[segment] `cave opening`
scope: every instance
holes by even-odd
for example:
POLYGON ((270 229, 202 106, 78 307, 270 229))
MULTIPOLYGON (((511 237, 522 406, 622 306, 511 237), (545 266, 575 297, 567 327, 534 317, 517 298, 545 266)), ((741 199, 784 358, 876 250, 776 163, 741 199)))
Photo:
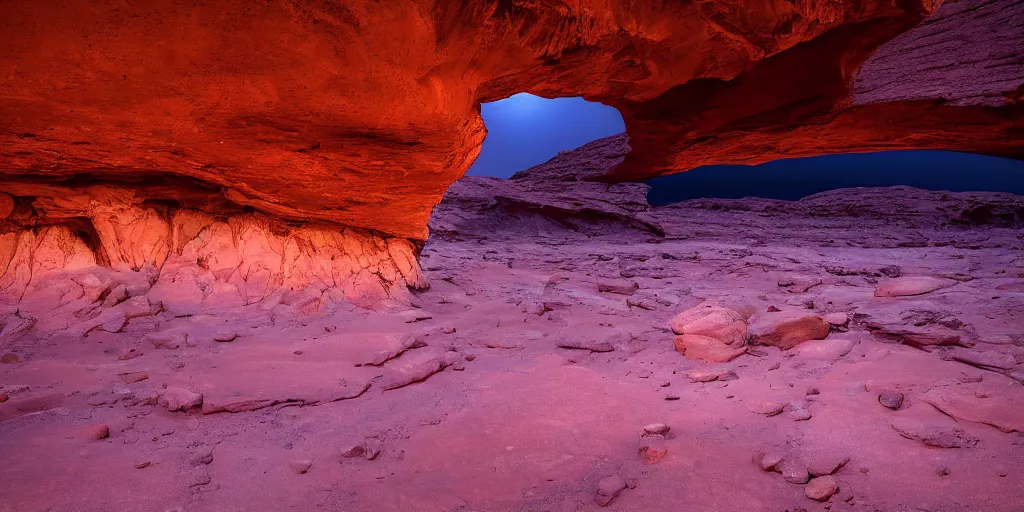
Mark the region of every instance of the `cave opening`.
POLYGON ((548 99, 526 93, 521 93, 496 101, 481 104, 481 114, 488 132, 479 156, 466 174, 472 176, 485 176, 507 178, 519 171, 544 163, 563 151, 573 150, 590 142, 624 132, 625 127, 622 115, 616 108, 597 102, 587 101, 580 97, 568 97, 548 99))
POLYGON ((699 198, 734 199, 752 197, 792 201, 831 190, 859 187, 882 187, 905 186, 926 190, 960 192, 1000 192, 1024 195, 1024 161, 974 154, 945 151, 916 150, 912 151, 887 151, 871 153, 840 154, 778 160, 754 166, 736 165, 716 165, 699 167, 690 171, 655 178, 645 181, 650 187, 647 199, 653 207, 699 198))

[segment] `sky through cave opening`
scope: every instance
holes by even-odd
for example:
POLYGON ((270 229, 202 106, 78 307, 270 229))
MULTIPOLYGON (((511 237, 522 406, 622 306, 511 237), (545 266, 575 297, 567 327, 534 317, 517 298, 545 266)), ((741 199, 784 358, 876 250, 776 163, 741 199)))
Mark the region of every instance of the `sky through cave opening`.
POLYGON ((646 182, 652 187, 647 197, 653 207, 698 198, 720 198, 725 199, 755 197, 770 199, 795 200, 826 191, 845 188, 908 186, 925 190, 963 192, 1002 192, 1024 195, 1024 161, 973 154, 944 151, 918 150, 826 155, 814 157, 778 160, 755 166, 733 165, 704 166, 690 171, 651 179, 646 182))
POLYGON ((590 102, 579 97, 547 99, 525 93, 521 93, 498 101, 482 104, 481 111, 488 132, 479 156, 466 174, 472 176, 487 176, 507 178, 516 172, 546 162, 560 152, 573 149, 595 140, 621 133, 625 130, 623 118, 617 109, 597 102, 590 102))

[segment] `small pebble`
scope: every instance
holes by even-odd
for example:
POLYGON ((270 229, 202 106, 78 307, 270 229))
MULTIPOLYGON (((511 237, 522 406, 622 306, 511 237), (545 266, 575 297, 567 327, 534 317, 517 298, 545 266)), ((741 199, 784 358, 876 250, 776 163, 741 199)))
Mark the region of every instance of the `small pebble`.
POLYGON ((904 396, 902 393, 895 391, 883 391, 878 396, 878 400, 881 405, 893 410, 897 410, 901 408, 904 400, 904 396))
POLYGON ((662 423, 653 423, 647 425, 643 427, 645 433, 647 434, 664 435, 668 433, 670 429, 669 425, 662 423))
POLYGON ((297 474, 304 474, 308 472, 312 465, 312 461, 308 460, 294 460, 289 463, 289 467, 297 474))
POLYGON ((828 499, 839 490, 838 484, 832 476, 827 475, 815 478, 809 482, 805 488, 805 493, 807 497, 817 501, 824 501, 828 499))

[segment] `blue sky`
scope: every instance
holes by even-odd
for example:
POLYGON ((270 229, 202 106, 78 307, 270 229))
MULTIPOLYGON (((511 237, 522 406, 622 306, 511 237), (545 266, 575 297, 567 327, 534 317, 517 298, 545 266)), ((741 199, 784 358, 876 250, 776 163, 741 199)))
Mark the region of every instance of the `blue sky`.
POLYGON ((621 114, 614 108, 598 103, 588 102, 580 98, 560 98, 550 100, 522 93, 506 99, 482 105, 482 115, 488 132, 480 155, 467 174, 477 176, 493 176, 506 178, 519 171, 547 161, 562 151, 578 147, 591 141, 623 132, 625 128, 621 114))
MULTIPOLYGON (((653 205, 700 197, 737 198, 751 196, 785 199, 795 199, 827 190, 844 187, 905 185, 934 190, 971 191, 1001 191, 1024 195, 1024 162, 970 154, 935 151, 894 151, 877 153, 836 155, 776 161, 757 166, 711 166, 648 181, 653 187, 650 197, 653 205)), ((543 163, 561 151, 573 149, 594 140, 623 132, 625 128, 621 115, 615 108, 577 98, 544 99, 524 93, 502 100, 482 105, 482 116, 489 131, 480 156, 469 171, 469 175, 507 177, 518 171, 543 163)))

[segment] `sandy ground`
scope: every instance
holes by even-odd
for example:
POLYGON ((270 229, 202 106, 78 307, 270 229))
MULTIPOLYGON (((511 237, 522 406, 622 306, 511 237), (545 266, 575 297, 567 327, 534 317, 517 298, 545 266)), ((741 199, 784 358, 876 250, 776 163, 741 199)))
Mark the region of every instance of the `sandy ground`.
POLYGON ((628 511, 1024 511, 1024 234, 1016 217, 999 216, 999 209, 1018 198, 951 195, 900 189, 838 191, 797 203, 701 200, 644 212, 642 223, 621 212, 521 208, 522 202, 445 199, 420 262, 433 287, 415 295, 411 309, 379 311, 351 307, 327 316, 287 316, 254 304, 177 318, 135 318, 119 333, 95 331, 83 338, 25 336, 0 369, 0 511, 240 511, 265 510, 424 511, 576 511, 601 509, 628 511), (740 317, 745 333, 738 356, 723 362, 705 362, 677 352, 672 319, 684 311, 713 303, 740 317), (805 339, 788 351, 763 342, 781 327, 773 314, 828 318, 825 339, 805 339), (877 289, 919 292, 921 276, 939 286, 920 295, 876 296, 877 289), (980 203, 1002 205, 987 213, 962 214, 980 203), (668 425, 668 433, 647 434, 645 425, 668 425))

